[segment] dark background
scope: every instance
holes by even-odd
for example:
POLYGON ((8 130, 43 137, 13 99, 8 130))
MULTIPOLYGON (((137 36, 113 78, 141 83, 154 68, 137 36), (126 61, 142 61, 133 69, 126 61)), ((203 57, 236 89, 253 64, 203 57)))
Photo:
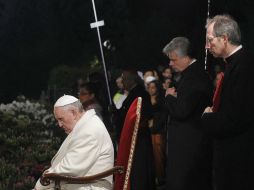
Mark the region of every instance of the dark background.
MULTIPOLYGON (((55 66, 64 65, 80 68, 91 61, 96 56, 100 58, 100 54, 96 30, 90 30, 90 23, 94 21, 92 2, 88 0, 45 0, 41 1, 29 0, 0 0, 0 102, 11 102, 18 94, 23 94, 29 98, 39 98, 41 91, 47 89, 50 72, 55 66)), ((205 31, 205 24, 207 16, 207 0, 202 0, 95 0, 99 20, 104 20, 106 25, 100 28, 102 41, 111 40, 111 49, 105 48, 106 63, 109 70, 132 65, 141 70, 156 67, 160 64, 165 64, 169 61, 162 55, 162 48, 175 36, 186 36, 192 41, 200 59, 204 59, 205 31)), ((229 13, 239 22, 243 36, 243 45, 254 51, 254 0, 211 0, 210 16, 220 13, 229 13)), ((211 68, 212 59, 209 55, 208 68, 211 68)))

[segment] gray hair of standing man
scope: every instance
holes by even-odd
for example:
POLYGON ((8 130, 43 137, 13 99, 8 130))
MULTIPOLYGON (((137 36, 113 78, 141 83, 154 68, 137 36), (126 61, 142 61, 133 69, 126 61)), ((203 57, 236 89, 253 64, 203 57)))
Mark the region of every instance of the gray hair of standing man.
POLYGON ((163 52, 167 57, 171 52, 175 51, 178 56, 180 57, 189 56, 191 57, 191 45, 189 39, 188 39, 185 37, 175 37, 163 48, 163 52))
POLYGON ((240 45, 241 43, 241 32, 237 22, 229 15, 216 15, 216 16, 212 18, 207 20, 206 28, 210 25, 214 23, 213 32, 214 37, 219 37, 225 35, 227 36, 230 43, 234 45, 240 45))

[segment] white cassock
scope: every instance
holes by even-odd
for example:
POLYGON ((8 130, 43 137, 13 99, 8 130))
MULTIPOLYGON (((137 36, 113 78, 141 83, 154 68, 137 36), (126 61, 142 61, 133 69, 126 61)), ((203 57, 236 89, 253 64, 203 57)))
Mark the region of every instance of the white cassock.
MULTIPOLYGON (((47 171, 50 173, 56 173, 79 177, 86 176, 94 175, 109 169, 113 168, 114 156, 114 152, 112 142, 110 137, 105 126, 102 121, 98 117, 93 109, 92 109, 85 112, 84 114, 76 124, 74 128, 70 134, 66 138, 58 151, 51 161, 51 167, 47 171)), ((112 189, 112 176, 110 176, 91 184, 65 184, 61 183, 61 190, 93 190, 112 189)), ((35 189, 40 190, 54 190, 54 182, 52 182, 47 186, 42 186, 38 179, 36 184, 35 189)))

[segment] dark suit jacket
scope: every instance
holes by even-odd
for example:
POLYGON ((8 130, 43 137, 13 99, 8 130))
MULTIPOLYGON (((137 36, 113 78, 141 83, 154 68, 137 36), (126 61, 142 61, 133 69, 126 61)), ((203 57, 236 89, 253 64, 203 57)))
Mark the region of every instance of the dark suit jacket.
POLYGON ((226 59, 227 64, 221 94, 221 101, 219 107, 218 112, 204 114, 202 118, 205 130, 215 139, 215 179, 217 190, 231 189, 232 190, 236 189, 247 190, 254 189, 254 141, 254 99, 254 86, 253 82, 254 66, 250 58, 243 49, 241 49, 226 59))
POLYGON ((166 108, 171 118, 168 128, 168 157, 167 180, 167 189, 174 190, 208 190, 212 188, 211 177, 212 171, 211 167, 212 161, 212 151, 211 142, 204 134, 201 128, 201 116, 205 107, 211 103, 212 95, 212 83, 202 67, 196 62, 187 67, 181 74, 181 78, 178 85, 177 92, 177 99, 169 94, 166 98, 166 108))

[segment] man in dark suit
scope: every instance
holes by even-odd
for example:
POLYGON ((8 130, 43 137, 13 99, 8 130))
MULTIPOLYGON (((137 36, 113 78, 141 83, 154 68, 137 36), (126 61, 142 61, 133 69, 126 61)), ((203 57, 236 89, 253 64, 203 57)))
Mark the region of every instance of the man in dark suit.
POLYGON ((254 65, 250 56, 241 45, 241 35, 237 22, 227 15, 218 15, 207 21, 206 43, 206 47, 213 56, 223 58, 226 63, 224 78, 221 84, 221 93, 216 95, 221 98, 216 98, 220 102, 214 101, 213 107, 208 107, 206 108, 202 117, 203 125, 204 129, 214 138, 215 144, 214 169, 216 190, 223 190, 227 189, 234 190, 254 190, 254 125, 253 115, 254 103, 254 90, 253 79, 254 65))
POLYGON ((170 117, 170 121, 168 125, 168 144, 167 173, 167 189, 172 190, 212 190, 212 147, 209 138, 205 136, 201 128, 201 116, 206 105, 211 103, 212 95, 212 83, 203 69, 202 65, 198 63, 198 61, 192 57, 191 45, 188 39, 184 37, 176 37, 163 49, 163 53, 167 55, 170 60, 170 66, 177 72, 181 72, 181 78, 177 86, 177 90, 175 87, 169 88, 166 92, 165 107, 170 117))

